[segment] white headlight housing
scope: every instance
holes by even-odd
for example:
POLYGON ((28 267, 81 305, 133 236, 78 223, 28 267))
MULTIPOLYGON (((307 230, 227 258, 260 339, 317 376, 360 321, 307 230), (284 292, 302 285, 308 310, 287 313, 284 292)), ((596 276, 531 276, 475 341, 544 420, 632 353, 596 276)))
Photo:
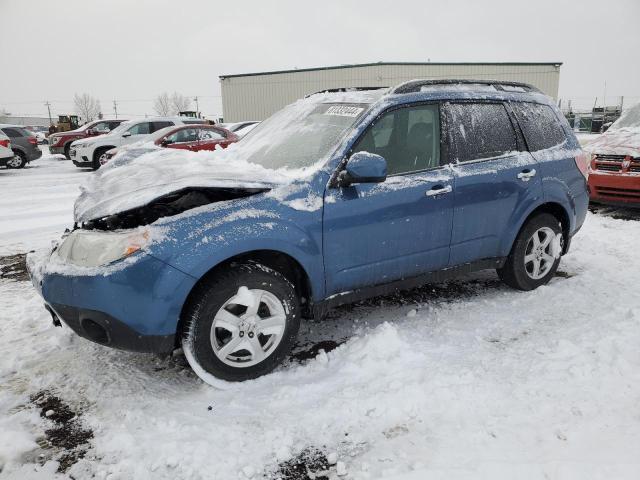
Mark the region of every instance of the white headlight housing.
POLYGON ((150 241, 149 231, 140 230, 121 232, 112 232, 81 230, 75 230, 65 238, 56 251, 59 258, 66 263, 84 267, 94 267, 106 265, 129 256, 146 246, 150 241))

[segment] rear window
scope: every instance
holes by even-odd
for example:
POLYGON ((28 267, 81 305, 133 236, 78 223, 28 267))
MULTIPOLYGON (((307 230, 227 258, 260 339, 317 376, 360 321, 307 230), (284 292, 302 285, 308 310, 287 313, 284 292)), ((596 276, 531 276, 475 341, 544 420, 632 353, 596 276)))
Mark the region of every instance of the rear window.
POLYGON ((530 151, 537 151, 547 149, 562 144, 566 139, 564 131, 557 118, 553 109, 546 105, 535 104, 523 102, 524 103, 513 103, 512 106, 519 124, 521 127, 530 151))
POLYGON ((12 127, 6 127, 2 129, 7 136, 11 138, 29 137, 29 136, 33 135, 32 133, 20 128, 12 127))
POLYGON ((486 158, 497 157, 518 150, 516 135, 512 124, 505 107, 501 104, 479 103, 456 103, 448 105, 449 117, 449 139, 454 157, 458 162, 464 162, 486 158))

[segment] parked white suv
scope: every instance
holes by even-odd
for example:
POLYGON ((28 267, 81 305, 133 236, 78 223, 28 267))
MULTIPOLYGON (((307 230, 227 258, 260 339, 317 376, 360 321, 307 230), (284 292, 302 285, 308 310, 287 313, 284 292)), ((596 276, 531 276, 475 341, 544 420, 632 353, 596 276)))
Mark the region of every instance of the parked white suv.
POLYGON ((162 128, 178 125, 205 123, 205 120, 185 117, 154 117, 124 122, 107 134, 75 141, 71 145, 69 152, 70 158, 77 167, 98 169, 101 165, 100 157, 113 148, 143 140, 147 136, 162 128))

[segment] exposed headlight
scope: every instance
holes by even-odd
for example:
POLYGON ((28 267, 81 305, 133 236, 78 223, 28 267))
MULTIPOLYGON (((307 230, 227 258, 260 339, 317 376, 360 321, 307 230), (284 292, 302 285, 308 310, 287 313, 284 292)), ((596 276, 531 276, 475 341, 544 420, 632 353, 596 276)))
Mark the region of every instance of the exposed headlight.
POLYGON ((149 231, 141 230, 122 232, 112 232, 81 230, 75 230, 65 238, 55 253, 65 262, 84 267, 95 267, 105 265, 129 256, 146 246, 150 241, 149 231))

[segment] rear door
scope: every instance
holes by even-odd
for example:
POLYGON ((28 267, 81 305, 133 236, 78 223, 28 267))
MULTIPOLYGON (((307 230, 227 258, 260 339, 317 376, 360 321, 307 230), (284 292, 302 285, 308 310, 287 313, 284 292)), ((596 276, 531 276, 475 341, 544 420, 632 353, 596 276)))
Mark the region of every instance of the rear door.
POLYGON ((351 152, 364 151, 381 155, 386 159, 388 176, 385 182, 378 184, 356 184, 343 188, 328 188, 325 195, 323 225, 324 255, 327 295, 415 276, 446 267, 448 263, 452 216, 452 171, 441 163, 440 147, 441 143, 439 105, 435 104, 424 104, 393 109, 380 116, 357 141, 351 152))
POLYGON ((448 127, 447 132, 454 177, 454 207, 450 262, 452 266, 507 255, 504 237, 514 222, 519 222, 530 204, 543 196, 538 165, 532 155, 527 151, 516 123, 503 103, 450 102, 446 106, 448 127))

